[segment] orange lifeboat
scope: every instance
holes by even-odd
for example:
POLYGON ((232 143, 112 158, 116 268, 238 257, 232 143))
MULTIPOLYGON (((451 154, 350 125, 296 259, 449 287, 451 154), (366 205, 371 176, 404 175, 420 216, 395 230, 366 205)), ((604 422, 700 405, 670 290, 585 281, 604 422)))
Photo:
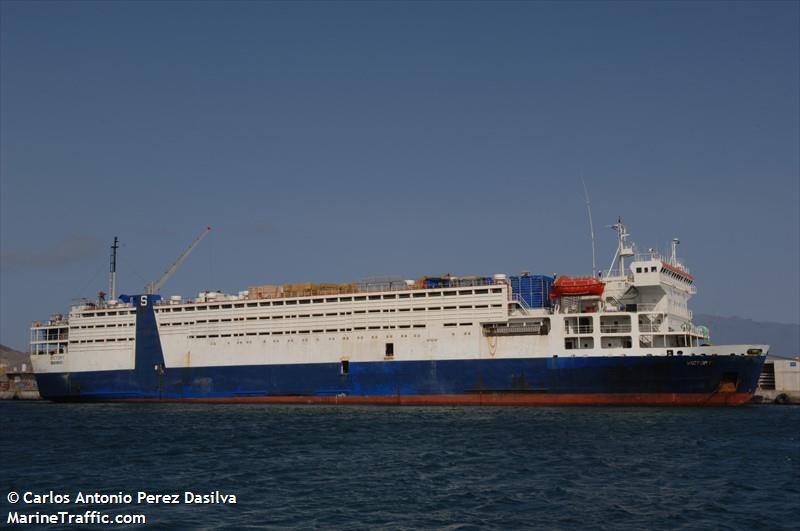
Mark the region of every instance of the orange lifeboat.
POLYGON ((601 296, 604 290, 604 283, 600 280, 590 277, 579 277, 559 276, 555 281, 552 286, 549 298, 554 299, 564 296, 577 296, 590 295, 601 296))

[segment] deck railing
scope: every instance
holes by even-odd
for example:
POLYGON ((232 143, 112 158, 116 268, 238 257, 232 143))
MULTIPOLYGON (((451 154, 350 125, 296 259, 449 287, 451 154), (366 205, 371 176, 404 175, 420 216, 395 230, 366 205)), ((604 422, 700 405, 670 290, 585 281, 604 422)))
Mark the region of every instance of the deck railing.
POLYGON ((565 331, 567 335, 582 334, 593 334, 593 325, 565 325, 565 331))
POLYGON ((643 333, 656 333, 661 331, 662 325, 660 324, 655 324, 639 323, 639 331, 643 333))
POLYGON ((611 325, 601 324, 600 329, 601 333, 631 333, 631 324, 617 325, 611 325))

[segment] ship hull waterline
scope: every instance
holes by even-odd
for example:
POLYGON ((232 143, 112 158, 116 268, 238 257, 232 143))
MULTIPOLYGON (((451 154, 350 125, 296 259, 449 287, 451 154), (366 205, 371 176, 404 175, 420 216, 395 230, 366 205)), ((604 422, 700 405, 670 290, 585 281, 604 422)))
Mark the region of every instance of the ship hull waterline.
POLYGON ((52 402, 112 402, 135 403, 183 403, 206 404, 274 404, 297 405, 343 405, 404 406, 517 406, 539 407, 560 406, 685 406, 693 407, 714 406, 738 406, 748 403, 753 397, 753 393, 726 393, 679 395, 681 394, 622 394, 560 395, 532 396, 525 394, 489 394, 480 393, 473 395, 436 395, 408 396, 398 395, 390 397, 372 396, 329 397, 321 396, 260 396, 185 398, 110 398, 68 397, 52 398, 52 402))
POLYGON ((174 368, 153 371, 160 366, 149 366, 151 373, 134 370, 36 374, 42 397, 53 401, 239 403, 418 405, 515 405, 525 406, 586 405, 686 405, 703 406, 740 405, 748 402, 754 393, 764 356, 718 356, 648 357, 617 356, 578 358, 565 357, 481 360, 350 362, 344 374, 341 363, 174 368))

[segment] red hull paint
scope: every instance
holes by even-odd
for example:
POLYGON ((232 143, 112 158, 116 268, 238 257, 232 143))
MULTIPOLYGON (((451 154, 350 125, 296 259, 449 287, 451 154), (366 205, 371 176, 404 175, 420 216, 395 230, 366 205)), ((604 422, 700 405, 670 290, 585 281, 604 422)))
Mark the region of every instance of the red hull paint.
POLYGON ((136 402, 233 403, 306 404, 350 405, 386 405, 431 406, 466 405, 481 406, 681 406, 737 406, 749 402, 753 395, 749 393, 734 393, 729 392, 708 394, 671 394, 667 393, 637 394, 563 394, 557 395, 517 393, 487 394, 443 395, 353 396, 269 396, 169 399, 118 399, 113 401, 136 402))

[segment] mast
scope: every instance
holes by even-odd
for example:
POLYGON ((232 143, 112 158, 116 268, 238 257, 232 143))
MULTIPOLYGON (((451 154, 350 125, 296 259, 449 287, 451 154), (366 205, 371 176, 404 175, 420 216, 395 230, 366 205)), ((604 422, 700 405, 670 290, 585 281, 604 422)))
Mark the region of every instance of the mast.
POLYGON ((677 253, 677 247, 680 242, 679 238, 673 238, 671 242, 671 254, 670 261, 671 265, 678 266, 677 253))
POLYGON ((581 176, 581 179, 583 186, 585 197, 588 214, 591 241, 592 253, 592 277, 596 277, 596 254, 595 235, 593 227, 593 222, 590 204, 590 200, 584 179, 581 176))
POLYGON ((110 291, 109 289, 110 296, 109 300, 114 301, 116 298, 116 263, 118 244, 118 239, 115 235, 114 239, 112 247, 111 245, 110 266, 110 291))
POLYGON ((616 261, 619 269, 618 273, 620 277, 626 277, 625 266, 625 257, 633 257, 635 253, 633 247, 628 245, 627 238, 629 235, 625 226, 620 218, 618 218, 618 222, 610 227, 611 228, 617 231, 618 239, 618 246, 608 272, 607 277, 609 277, 616 261))
POLYGON ((619 276, 625 276, 625 260, 623 255, 623 251, 625 243, 626 231, 625 227, 622 223, 621 219, 619 217, 617 227, 618 225, 618 256, 619 276))

